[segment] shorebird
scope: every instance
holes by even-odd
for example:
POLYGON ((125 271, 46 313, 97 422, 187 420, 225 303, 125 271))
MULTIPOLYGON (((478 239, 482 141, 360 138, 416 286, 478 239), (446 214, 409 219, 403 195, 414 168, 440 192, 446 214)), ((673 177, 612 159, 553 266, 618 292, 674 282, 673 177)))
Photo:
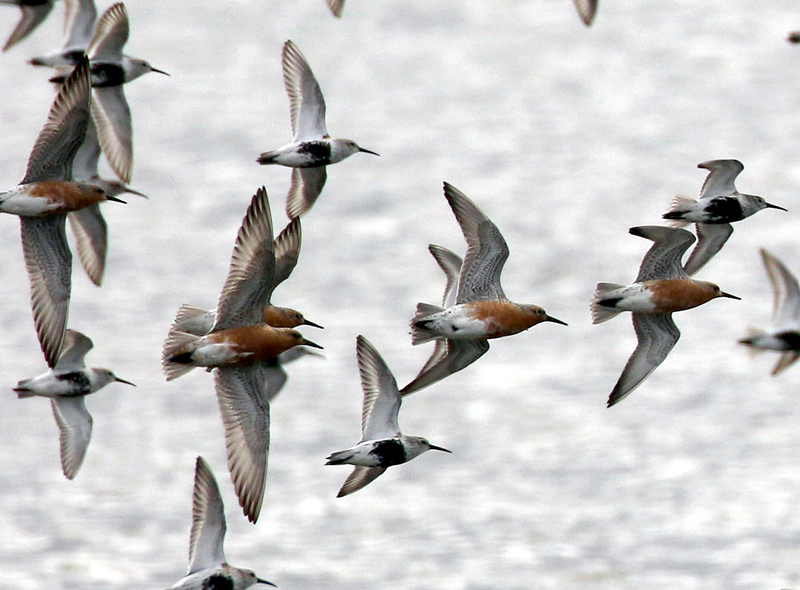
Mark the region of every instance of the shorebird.
POLYGON ((468 197, 448 183, 444 183, 444 194, 456 217, 468 246, 465 261, 460 267, 455 303, 448 306, 452 297, 451 286, 445 292, 444 308, 424 303, 418 303, 416 315, 411 322, 413 346, 432 340, 446 340, 446 352, 443 356, 439 348, 415 379, 401 390, 401 395, 408 395, 467 367, 489 350, 489 339, 516 334, 544 321, 567 325, 562 321, 551 317, 540 306, 514 303, 506 298, 500 282, 500 276, 509 253, 507 245, 496 225, 478 209, 468 197))
POLYGON ((54 4, 54 0, 0 0, 0 4, 11 5, 16 5, 22 10, 22 16, 11 35, 10 35, 3 48, 4 52, 28 36, 37 26, 43 22, 53 8, 54 4))
POLYGON ((175 330, 170 331, 164 345, 162 363, 169 382, 198 366, 213 368, 217 396, 224 426, 229 469, 240 504, 249 520, 255 523, 261 510, 266 475, 269 444, 269 404, 266 391, 270 361, 286 350, 298 345, 322 348, 291 328, 276 328, 263 323, 263 311, 274 289, 275 257, 271 216, 266 190, 262 187, 254 195, 238 233, 228 276, 219 299, 215 324, 207 335, 201 336, 175 330))
MULTIPOLYGON (((77 253, 83 268, 94 284, 100 286, 104 273, 107 252, 108 234, 107 227, 98 202, 83 209, 68 214, 68 219, 76 240, 77 253)), ((114 197, 123 193, 129 193, 148 198, 143 194, 118 181, 104 179, 98 175, 98 162, 101 151, 94 124, 90 117, 85 139, 75 156, 73 166, 73 179, 98 186, 109 196, 114 197)))
POLYGON ((682 227, 695 222, 699 241, 687 261, 684 269, 689 276, 693 275, 709 261, 723 246, 733 231, 731 223, 748 217, 765 208, 771 208, 787 211, 782 207, 768 203, 760 196, 738 193, 734 181, 744 168, 741 162, 732 159, 710 160, 699 164, 698 168, 708 169, 709 173, 702 187, 698 201, 677 195, 673 201, 671 210, 664 214, 663 218, 671 221, 673 226, 682 227))
POLYGON ((71 254, 66 240, 65 225, 67 214, 106 200, 120 201, 95 185, 72 181, 72 171, 75 154, 83 141, 90 116, 90 87, 88 62, 84 59, 77 66, 60 90, 52 106, 47 122, 39 135, 29 158, 26 174, 20 185, 0 194, 0 211, 20 215, 23 250, 30 280, 33 313, 37 334, 48 365, 53 368, 59 357, 66 327, 71 286, 71 254))
POLYGON ((574 4, 582 21, 587 27, 591 25, 595 17, 599 1, 600 0, 574 0, 574 4))
MULTIPOLYGON (((130 182, 133 156, 131 113, 124 94, 123 85, 149 72, 170 75, 152 66, 146 61, 123 54, 122 50, 129 37, 129 20, 124 4, 119 1, 107 9, 98 20, 87 52, 90 58, 94 91, 92 111, 102 149, 112 169, 124 183, 130 182)), ((62 81, 62 76, 55 76, 49 80, 55 83, 62 81)))
POLYGON ((65 0, 65 40, 62 48, 39 57, 35 57, 30 60, 31 65, 53 67, 74 66, 82 57, 86 56, 86 50, 91 40, 97 15, 94 0, 65 0))
POLYGON ((192 522, 189 545, 189 569, 187 575, 169 589, 172 590, 244 590, 256 584, 276 585, 258 577, 253 571, 232 566, 227 563, 224 553, 224 540, 226 532, 226 523, 223 503, 217 483, 211 470, 203 458, 198 456, 196 461, 192 508, 192 522))
POLYGON ((326 0, 327 3, 333 15, 338 18, 341 18, 344 6, 345 0, 326 0))
POLYGON ((631 311, 638 342, 608 400, 609 407, 621 401, 649 376, 665 359, 678 340, 681 334, 671 318, 673 312, 694 308, 715 298, 722 297, 737 299, 741 298, 724 292, 715 284, 690 278, 681 264, 681 257, 695 240, 694 235, 684 229, 655 226, 642 226, 629 229, 630 234, 651 240, 655 243, 645 255, 635 282, 628 286, 610 283, 598 283, 591 305, 593 324, 602 323, 625 311, 631 311))
POLYGON ((764 265, 770 280, 774 295, 773 316, 773 326, 766 330, 752 328, 749 335, 739 342, 758 350, 774 350, 782 353, 771 374, 776 375, 792 365, 800 356, 800 288, 795 277, 778 258, 762 248, 760 251, 764 265))
MULTIPOLYGON (((294 218, 273 242, 275 265, 268 287, 270 293, 289 277, 298 262, 302 238, 300 222, 299 218, 294 218)), ((210 332, 215 322, 216 316, 216 310, 205 310, 185 303, 179 309, 170 331, 181 331, 200 336, 204 336, 210 332)), ((290 308, 274 306, 270 302, 271 294, 263 311, 263 322, 273 327, 292 328, 304 325, 320 328, 323 327, 306 319, 301 312, 290 308)))
POLYGON ((356 466, 339 491, 337 497, 342 497, 361 489, 381 475, 388 467, 404 463, 429 450, 452 451, 431 444, 428 440, 422 437, 403 435, 398 427, 398 415, 401 399, 395 379, 385 362, 371 343, 362 336, 357 336, 356 352, 364 396, 362 414, 362 437, 357 446, 333 453, 327 459, 327 465, 350 464, 356 466))
POLYGON ((53 369, 34 378, 20 381, 14 389, 19 398, 38 396, 50 398, 53 411, 60 433, 60 447, 62 470, 67 479, 74 479, 83 461, 92 434, 92 419, 84 404, 84 398, 111 383, 118 382, 131 385, 135 384, 115 376, 112 371, 102 368, 85 368, 84 357, 93 346, 92 340, 76 330, 67 330, 62 354, 53 369))
POLYGON ((327 177, 326 166, 339 162, 353 154, 361 152, 377 155, 377 153, 360 147, 352 140, 331 138, 328 133, 325 120, 325 102, 319 86, 307 61, 293 42, 289 40, 284 45, 282 55, 284 81, 290 100, 290 109, 293 141, 275 150, 262 153, 257 160, 262 165, 277 164, 293 168, 291 183, 286 205, 287 215, 291 218, 302 216, 313 205, 321 192, 327 177))

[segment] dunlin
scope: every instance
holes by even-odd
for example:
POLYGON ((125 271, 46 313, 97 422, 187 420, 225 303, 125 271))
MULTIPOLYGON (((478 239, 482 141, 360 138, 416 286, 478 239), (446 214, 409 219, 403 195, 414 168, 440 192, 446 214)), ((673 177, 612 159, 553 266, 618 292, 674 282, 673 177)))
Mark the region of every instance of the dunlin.
POLYGON ((209 334, 202 336, 171 330, 165 342, 162 358, 167 380, 175 379, 198 365, 214 370, 215 385, 226 436, 228 463, 235 489, 245 515, 253 522, 257 520, 262 504, 269 446, 269 405, 266 388, 271 359, 297 345, 322 348, 291 328, 275 328, 263 323, 263 312, 274 287, 275 257, 270 209, 266 190, 262 188, 254 195, 237 236, 229 273, 218 303, 215 324, 209 334))
MULTIPOLYGON (((407 395, 434 383, 472 364, 489 349, 488 339, 512 335, 545 321, 566 325, 563 321, 549 316, 540 306, 514 303, 506 298, 500 282, 500 276, 509 252, 506 242, 495 224, 479 210, 469 198, 450 184, 444 182, 444 193, 456 217, 468 246, 466 257, 460 269, 455 304, 444 308, 424 303, 418 304, 416 316, 411 320, 412 344, 416 345, 432 340, 446 339, 447 352, 432 364, 430 359, 424 370, 410 383, 401 390, 401 395, 407 395)), ((451 298, 446 291, 445 304, 451 298)))
POLYGON ((796 278, 779 259, 764 249, 760 250, 763 262, 771 283, 774 297, 772 327, 766 330, 752 329, 750 334, 739 342, 758 350, 774 350, 782 353, 771 374, 776 375, 792 365, 800 355, 800 289, 796 278))
POLYGON ((25 176, 20 185, 0 194, 0 211, 20 215, 23 250, 31 284, 32 307, 37 334, 48 365, 53 368, 59 357, 66 327, 71 285, 71 254, 66 240, 65 225, 67 214, 106 200, 120 200, 109 196, 100 188, 92 184, 72 181, 72 169, 75 155, 84 138, 89 119, 90 97, 89 63, 84 59, 78 65, 60 90, 51 109, 48 119, 31 152, 25 176))
POLYGON ((325 119, 326 106, 321 90, 307 61, 293 42, 288 40, 283 47, 282 60, 285 85, 289 96, 293 141, 273 151, 263 152, 257 160, 262 165, 277 164, 294 168, 286 206, 287 215, 291 218, 299 217, 311 208, 321 192, 327 178, 326 165, 338 163, 358 151, 378 155, 374 152, 360 147, 352 140, 331 138, 328 134, 325 119))
POLYGON ((271 582, 261 579, 251 570, 232 566, 227 563, 224 553, 224 540, 226 532, 226 523, 223 503, 217 483, 211 470, 203 458, 198 456, 196 463, 192 507, 192 522, 189 546, 189 569, 187 575, 169 589, 172 590, 244 590, 258 583, 274 586, 271 582))
MULTIPOLYGON (((102 149, 112 169, 124 183, 130 182, 133 157, 131 112, 124 94, 123 85, 149 72, 167 73, 152 66, 146 61, 123 54, 122 50, 129 37, 129 20, 124 4, 119 2, 109 7, 98 19, 92 40, 87 51, 90 58, 92 71, 92 85, 95 89, 92 111, 102 149)), ((52 82, 60 82, 62 77, 51 77, 52 82)))
POLYGON ((672 221, 674 225, 680 227, 695 222, 698 236, 698 242, 686 263, 685 270, 688 275, 693 275, 709 261, 723 246, 733 231, 732 222, 739 221, 765 208, 787 210, 782 207, 768 203, 760 196, 739 193, 734 184, 736 178, 744 168, 741 162, 731 159, 704 161, 697 166, 710 171, 704 183, 698 200, 677 196, 673 201, 671 210, 664 214, 663 218, 672 221))
POLYGON ((642 226, 629 229, 631 234, 651 240, 655 243, 645 255, 635 282, 628 286, 610 283, 599 283, 591 303, 593 323, 600 323, 610 319, 623 311, 631 311, 638 342, 608 400, 609 407, 617 403, 629 394, 661 364, 679 339, 680 333, 672 319, 672 312, 690 309, 718 297, 739 298, 721 291, 716 284, 692 279, 687 275, 681 263, 682 256, 695 240, 694 235, 684 229, 655 226, 642 226))
POLYGON ((18 6, 22 12, 22 17, 11 34, 3 47, 3 51, 6 51, 25 38, 48 16, 54 5, 54 0, 0 0, 0 4, 13 5, 18 6))
POLYGON ((86 51, 92 37, 97 14, 94 0, 65 0, 65 40, 62 48, 39 57, 35 57, 30 60, 31 65, 53 67, 74 66, 82 57, 86 56, 86 51))
POLYGON ((341 487, 337 497, 345 496, 361 489, 381 475, 388 467, 404 463, 429 450, 451 451, 431 444, 426 438, 403 435, 398 427, 398 414, 402 400, 395 379, 385 362, 371 343, 362 336, 357 336, 356 349, 362 388, 364 393, 362 415, 362 437, 357 445, 349 449, 333 453, 327 459, 327 465, 351 464, 356 467, 341 487))
POLYGON ((93 346, 92 341, 80 332, 73 330, 67 330, 61 356, 53 369, 34 378, 20 381, 14 390, 20 398, 39 396, 50 398, 52 407, 60 432, 61 463, 64 475, 69 479, 74 479, 83 461, 92 434, 92 419, 84 404, 84 398, 113 382, 117 382, 134 385, 128 381, 116 377, 113 372, 103 368, 85 368, 84 357, 93 346))

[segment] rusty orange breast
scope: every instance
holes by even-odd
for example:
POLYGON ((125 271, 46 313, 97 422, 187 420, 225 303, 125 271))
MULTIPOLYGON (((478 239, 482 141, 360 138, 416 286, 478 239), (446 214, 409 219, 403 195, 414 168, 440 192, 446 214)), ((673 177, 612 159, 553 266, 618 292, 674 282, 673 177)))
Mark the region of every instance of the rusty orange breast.
POLYGON ((673 279, 655 280, 646 285, 647 289, 651 291, 654 307, 653 313, 669 313, 693 308, 703 304, 716 297, 718 292, 711 284, 697 281, 687 278, 682 279, 673 279))
POLYGON ((542 321, 545 316, 523 308, 517 304, 507 300, 500 301, 488 301, 474 302, 466 305, 469 309, 469 314, 472 319, 482 321, 486 327, 486 339, 496 338, 515 334, 525 330, 542 321))
POLYGON ((66 181, 43 181, 30 184, 29 196, 47 199, 51 205, 49 212, 55 214, 75 211, 106 199, 105 193, 98 187, 91 185, 66 181))
POLYGON ((252 326, 232 328, 211 333, 206 337, 208 342, 216 344, 227 344, 237 355, 236 359, 230 364, 249 363, 270 359, 276 357, 283 352, 300 343, 287 329, 279 329, 263 324, 252 326))

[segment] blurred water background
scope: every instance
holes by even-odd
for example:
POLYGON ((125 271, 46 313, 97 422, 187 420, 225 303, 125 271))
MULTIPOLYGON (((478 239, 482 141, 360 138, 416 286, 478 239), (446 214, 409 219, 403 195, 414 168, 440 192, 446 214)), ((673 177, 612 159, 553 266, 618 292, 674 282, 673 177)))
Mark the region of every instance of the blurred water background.
MULTIPOLYGON (((151 197, 103 206, 111 230, 108 269, 102 289, 92 286, 75 259, 70 324, 95 340, 87 363, 108 368, 139 386, 112 385, 86 400, 96 426, 85 462, 74 482, 60 474, 57 428, 46 399, 16 400, 13 385, 46 369, 34 332, 16 217, 0 215, 0 387, 0 587, 35 589, 168 588, 186 572, 194 458, 203 454, 215 471, 228 510, 227 558, 288 590, 635 589, 773 590, 800 585, 800 428, 800 368, 771 379, 772 355, 751 358, 737 341, 749 325, 768 325, 773 297, 757 251, 764 246, 800 273, 799 50, 784 40, 800 19, 794 0, 603 0, 595 26, 586 30, 567 0, 348 0, 342 21, 333 18, 322 0, 159 1, 129 1, 131 35, 126 51, 173 75, 150 74, 125 87, 134 120, 134 187, 151 197), (257 154, 288 142, 291 134, 279 54, 286 38, 295 41, 310 63, 327 98, 329 130, 382 154, 357 156, 331 167, 324 194, 304 220, 300 264, 272 300, 301 310, 326 330, 302 330, 325 347, 325 360, 307 358, 289 366, 290 382, 272 407, 272 446, 264 507, 256 527, 242 517, 226 470, 223 435, 211 376, 200 371, 166 384, 160 368, 160 345, 180 303, 214 307, 227 272, 233 241, 253 192, 264 184, 272 200, 276 231, 282 229, 290 170, 256 165, 257 154), (355 336, 362 333, 377 346, 402 385, 416 375, 431 346, 411 348, 407 324, 418 301, 439 302, 445 281, 426 248, 436 242, 463 254, 466 247, 440 187, 444 179, 466 192, 502 230, 511 250, 503 281, 509 298, 540 305, 570 326, 547 324, 499 342, 474 366, 405 400, 399 420, 405 433, 425 436, 454 454, 431 453, 387 473, 353 497, 334 498, 349 469, 324 466, 324 456, 358 441, 362 399, 354 351, 355 336), (720 300, 675 316, 684 336, 662 366, 620 406, 606 410, 605 401, 636 342, 628 315, 593 327, 587 306, 596 281, 631 282, 649 243, 626 233, 634 225, 659 223, 674 194, 696 196, 706 173, 695 164, 712 158, 737 158, 746 165, 737 186, 790 210, 763 212, 739 224, 725 249, 699 275, 744 300, 720 300)), ((0 187, 16 185, 53 100, 47 72, 24 61, 61 45, 61 5, 42 27, 0 59, 0 187)), ((1 35, 10 34, 19 11, 3 7, 1 35)))

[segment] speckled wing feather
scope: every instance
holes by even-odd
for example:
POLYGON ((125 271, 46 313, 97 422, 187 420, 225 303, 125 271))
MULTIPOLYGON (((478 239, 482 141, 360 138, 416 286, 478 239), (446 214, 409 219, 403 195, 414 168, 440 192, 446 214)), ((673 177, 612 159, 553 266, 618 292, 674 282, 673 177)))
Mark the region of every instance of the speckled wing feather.
POLYGON ((274 240, 273 248, 275 260, 275 266, 273 282, 276 287, 288 278, 293 271, 298 261, 299 257, 302 239, 301 227, 299 218, 294 218, 274 240))
POLYGON ((55 215, 44 217, 21 217, 21 232, 24 257, 31 284, 31 296, 34 322, 41 347, 48 365, 52 368, 58 362, 66 329, 71 285, 71 256, 66 239, 65 230, 66 215, 55 215))
POLYGON ((121 57, 123 48, 129 38, 129 22, 124 3, 118 2, 109 7, 101 16, 96 23, 92 40, 87 51, 93 61, 116 61, 121 57))
POLYGON ((680 332, 669 314, 632 313, 633 323, 638 340, 637 347, 629 359, 623 371, 608 400, 609 407, 617 403, 626 397, 652 373, 665 359, 680 337, 680 332))
POLYGON ((133 153, 131 113, 124 92, 124 85, 98 87, 94 89, 94 99, 91 106, 92 116, 96 126, 98 138, 103 151, 109 164, 120 179, 125 183, 129 183, 132 171, 133 153))
POLYGON ((401 432, 398 425, 398 414, 401 402, 396 381, 385 362, 371 343, 362 336, 357 336, 356 350, 362 388, 364 393, 362 412, 362 438, 360 442, 395 437, 401 432))
POLYGON ((221 367, 214 370, 216 390, 225 433, 228 466, 237 496, 244 513, 251 522, 255 523, 260 513, 265 485, 270 437, 270 410, 264 390, 266 378, 263 363, 254 363, 249 365, 221 367))
POLYGON ((742 171, 745 167, 737 160, 730 159, 726 160, 712 160, 698 164, 699 168, 709 169, 709 173, 706 178, 701 189, 700 198, 712 198, 718 196, 726 196, 737 192, 734 182, 736 178, 742 171))
POLYGON ((506 242, 498 229, 474 204, 468 197, 451 185, 444 182, 444 193, 456 217, 468 246, 460 274, 457 298, 459 304, 475 301, 498 300, 505 298, 500 282, 500 276, 509 253, 506 242))
POLYGON ((327 3, 333 15, 338 18, 341 18, 345 1, 346 0, 327 0, 327 3))
POLYGON ((93 346, 91 339, 76 330, 67 329, 65 335, 61 355, 53 370, 57 372, 67 372, 78 371, 84 368, 84 357, 93 346))
POLYGON ((217 483, 211 470, 203 458, 198 456, 196 463, 192 508, 192 523, 189 546, 189 564, 188 575, 209 568, 219 565, 225 562, 223 546, 226 529, 223 503, 217 483))
POLYGON ((92 430, 92 419, 85 407, 83 395, 73 397, 60 397, 51 400, 51 404, 60 432, 60 451, 63 474, 69 479, 74 479, 84 459, 87 448, 90 441, 92 430))
POLYGON ((287 216, 293 219, 301 216, 307 212, 313 205, 321 193, 327 178, 326 166, 317 166, 319 167, 301 168, 293 168, 292 172, 290 188, 287 195, 286 210, 287 216))
POLYGON ((271 214, 266 190, 262 187, 254 194, 238 233, 234 248, 229 272, 218 302, 216 321, 212 331, 257 324, 262 321, 264 306, 269 303, 274 286, 275 260, 271 214))
POLYGON ((432 364, 432 356, 414 380, 400 390, 401 396, 406 396, 441 380, 469 366, 489 350, 490 346, 488 340, 458 340, 446 339, 437 341, 437 346, 441 343, 445 353, 432 364))
POLYGON ((630 234, 652 240, 654 244, 645 255, 641 264, 636 282, 640 282, 653 279, 668 279, 685 277, 686 274, 681 263, 682 256, 695 240, 694 235, 687 231, 679 228, 673 228, 662 226, 640 226, 629 229, 630 234))
POLYGON ((587 26, 591 25, 595 17, 599 0, 574 0, 574 4, 583 23, 587 26))
POLYGON ((325 119, 326 106, 321 90, 308 63, 301 52, 293 42, 289 40, 284 44, 282 61, 285 86, 290 100, 290 111, 294 141, 305 141, 311 139, 317 139, 328 135, 325 119))
POLYGON ((100 286, 104 275, 107 247, 107 226, 100 209, 99 203, 95 203, 87 207, 70 213, 68 217, 76 242, 78 256, 83 267, 89 277, 95 285, 100 286))
POLYGON ((48 1, 36 6, 20 6, 22 15, 20 20, 6 42, 3 48, 4 53, 6 51, 25 38, 48 16, 54 5, 54 1, 48 1))
POLYGON ((730 224, 709 224, 697 223, 696 228, 698 236, 698 243, 692 251, 684 267, 685 273, 690 276, 695 274, 713 258, 721 249, 729 238, 733 231, 733 226, 730 224))
POLYGON ((387 467, 374 467, 356 466, 353 471, 347 478, 337 494, 337 497, 342 497, 353 493, 361 489, 373 481, 386 471, 387 467))
POLYGON ((770 279, 773 291, 773 326, 780 327, 797 326, 800 321, 800 288, 795 277, 778 258, 762 248, 761 253, 763 263, 770 279))
POLYGON ((46 123, 38 137, 29 158, 26 172, 22 184, 39 181, 62 180, 71 180, 73 161, 76 153, 84 140, 90 114, 90 97, 91 85, 88 59, 82 59, 62 86, 52 106, 46 123))

